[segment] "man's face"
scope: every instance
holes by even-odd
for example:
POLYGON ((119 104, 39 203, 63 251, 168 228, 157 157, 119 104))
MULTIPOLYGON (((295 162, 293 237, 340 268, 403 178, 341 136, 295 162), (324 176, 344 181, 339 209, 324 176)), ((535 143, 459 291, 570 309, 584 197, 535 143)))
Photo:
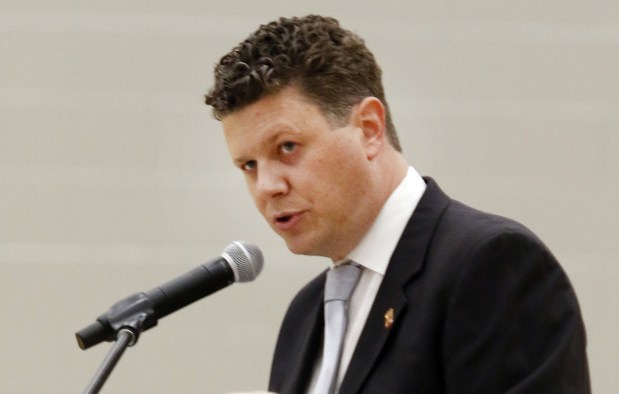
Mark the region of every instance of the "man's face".
POLYGON ((355 107, 347 124, 343 126, 336 126, 325 117, 317 107, 293 87, 289 87, 274 95, 268 96, 223 118, 222 122, 227 143, 233 161, 244 173, 248 188, 258 209, 270 225, 285 241, 292 253, 325 256, 337 260, 343 258, 358 243, 369 227, 376 213, 369 209, 372 198, 368 190, 369 161, 365 149, 363 129, 354 122, 355 107))

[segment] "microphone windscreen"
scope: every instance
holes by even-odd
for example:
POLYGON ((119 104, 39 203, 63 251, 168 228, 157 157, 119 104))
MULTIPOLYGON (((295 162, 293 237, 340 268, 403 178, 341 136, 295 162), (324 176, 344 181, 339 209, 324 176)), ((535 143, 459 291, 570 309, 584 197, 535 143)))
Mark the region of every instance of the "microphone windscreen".
POLYGON ((228 262, 234 272, 235 280, 237 282, 246 282, 253 281, 260 273, 264 265, 263 255, 260 249, 253 243, 246 241, 234 241, 226 247, 222 254, 222 255, 228 262))

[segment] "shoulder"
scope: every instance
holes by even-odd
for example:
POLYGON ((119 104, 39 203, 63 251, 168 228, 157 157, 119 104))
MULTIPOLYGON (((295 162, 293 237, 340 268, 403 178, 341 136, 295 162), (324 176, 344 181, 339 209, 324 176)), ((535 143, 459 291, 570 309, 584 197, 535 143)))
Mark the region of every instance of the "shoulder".
POLYGON ((497 252, 503 250, 513 252, 512 248, 528 250, 534 249, 551 254, 546 245, 527 227, 518 221, 502 216, 481 211, 456 201, 452 200, 442 216, 436 228, 435 241, 439 242, 444 245, 450 245, 459 255, 470 256, 479 255, 480 253, 497 252))
POLYGON ((473 208, 449 197, 433 227, 433 233, 429 238, 425 262, 425 272, 432 281, 452 290, 460 288, 486 286, 485 282, 494 282, 490 287, 500 283, 504 285, 518 281, 524 284, 531 280, 547 280, 549 276, 557 278, 569 287, 569 281, 557 260, 549 249, 529 228, 517 221, 503 216, 486 212, 473 208))
POLYGON ((505 237, 523 238, 541 246, 544 245, 534 233, 518 221, 499 215, 490 213, 471 207, 451 198, 442 191, 434 179, 426 177, 427 189, 409 223, 409 227, 424 225, 427 230, 431 231, 431 243, 458 250, 459 254, 465 252, 469 249, 478 247, 491 242, 495 239, 505 237))

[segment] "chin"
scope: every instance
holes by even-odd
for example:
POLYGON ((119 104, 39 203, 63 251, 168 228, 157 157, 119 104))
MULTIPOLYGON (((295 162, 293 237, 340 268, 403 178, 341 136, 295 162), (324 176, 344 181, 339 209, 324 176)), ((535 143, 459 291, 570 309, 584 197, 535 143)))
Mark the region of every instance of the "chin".
POLYGON ((313 256, 320 255, 316 249, 306 243, 298 242, 294 242, 290 240, 285 240, 288 248, 291 253, 298 255, 304 255, 313 256))
POLYGON ((296 245, 292 245, 288 243, 287 242, 287 246, 290 252, 297 255, 313 255, 304 248, 302 248, 296 245))
POLYGON ((331 253, 326 249, 324 244, 317 245, 313 245, 306 243, 293 243, 289 241, 286 241, 287 246, 291 253, 298 255, 314 256, 325 257, 335 261, 331 253))

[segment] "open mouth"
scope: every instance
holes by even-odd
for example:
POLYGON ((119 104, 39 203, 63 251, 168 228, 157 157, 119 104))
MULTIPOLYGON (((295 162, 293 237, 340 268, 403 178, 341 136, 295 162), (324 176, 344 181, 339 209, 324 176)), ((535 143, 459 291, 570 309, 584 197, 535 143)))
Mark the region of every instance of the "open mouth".
POLYGON ((278 217, 276 218, 276 222, 279 223, 286 223, 290 221, 292 217, 292 215, 283 215, 285 216, 278 217))

